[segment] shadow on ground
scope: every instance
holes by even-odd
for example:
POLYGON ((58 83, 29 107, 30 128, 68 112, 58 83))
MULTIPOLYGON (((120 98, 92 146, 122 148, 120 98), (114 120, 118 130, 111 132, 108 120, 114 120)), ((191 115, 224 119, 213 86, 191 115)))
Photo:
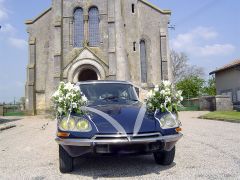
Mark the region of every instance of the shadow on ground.
POLYGON ((8 119, 2 118, 0 116, 0 124, 3 124, 12 122, 17 121, 22 119, 20 118, 12 118, 8 119))
POLYGON ((94 178, 92 179, 103 178, 118 178, 141 176, 154 173, 158 175, 162 171, 169 169, 175 166, 177 164, 173 163, 172 165, 168 166, 161 166, 155 163, 153 156, 149 155, 147 156, 135 156, 131 157, 127 156, 119 157, 89 157, 79 158, 75 159, 74 166, 74 170, 71 174, 84 176, 94 178))

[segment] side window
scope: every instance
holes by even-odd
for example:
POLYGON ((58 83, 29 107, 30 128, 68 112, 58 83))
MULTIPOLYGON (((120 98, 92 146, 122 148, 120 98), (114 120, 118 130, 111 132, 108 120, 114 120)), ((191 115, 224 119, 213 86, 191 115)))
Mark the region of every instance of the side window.
POLYGON ((78 8, 76 9, 75 9, 73 17, 74 19, 73 18, 74 26, 74 47, 83 47, 84 35, 84 23, 83 14, 83 10, 82 8, 78 8))
POLYGON ((145 40, 141 40, 140 43, 140 53, 141 69, 141 81, 142 83, 146 83, 147 81, 147 60, 146 51, 146 47, 145 40))
POLYGON ((135 53, 136 49, 136 42, 133 42, 133 50, 135 53))
POLYGON ((125 91, 120 92, 120 98, 125 99, 129 99, 129 95, 127 91, 128 90, 123 90, 125 91))
POLYGON ((89 46, 91 46, 95 47, 99 46, 100 40, 99 24, 100 20, 98 8, 96 7, 92 7, 91 9, 90 7, 89 14, 89 34, 88 32, 89 36, 89 46))
POLYGON ((132 4, 132 13, 135 13, 135 4, 132 4))

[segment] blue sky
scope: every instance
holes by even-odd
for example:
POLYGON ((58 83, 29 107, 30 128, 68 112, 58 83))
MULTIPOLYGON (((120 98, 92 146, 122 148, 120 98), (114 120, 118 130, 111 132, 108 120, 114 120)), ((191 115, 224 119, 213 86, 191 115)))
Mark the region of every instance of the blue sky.
MULTIPOLYGON (((148 0, 162 9, 172 9, 171 24, 176 26, 176 30, 170 30, 170 39, 171 47, 177 51, 185 52, 188 56, 191 64, 203 66, 207 75, 212 70, 240 57, 240 25, 239 21, 240 15, 240 0, 164 0, 148 0)), ((17 99, 24 96, 24 86, 26 79, 26 66, 28 59, 27 35, 24 23, 26 19, 30 19, 35 17, 40 13, 51 5, 51 0, 0 0, 0 24, 2 27, 0 31, 0 102, 8 102, 13 101, 14 97, 17 99)))

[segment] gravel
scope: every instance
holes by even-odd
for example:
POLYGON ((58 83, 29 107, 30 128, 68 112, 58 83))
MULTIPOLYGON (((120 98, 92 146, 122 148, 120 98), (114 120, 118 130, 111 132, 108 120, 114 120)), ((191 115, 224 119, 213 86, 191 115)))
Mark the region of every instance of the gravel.
POLYGON ((160 166, 155 164, 152 156, 122 157, 83 157, 75 160, 75 171, 69 174, 61 174, 58 169, 58 147, 54 140, 56 131, 56 122, 48 119, 43 116, 30 117, 26 117, 21 120, 14 122, 17 127, 0 132, 0 179, 32 179, 36 180, 51 179, 112 179, 110 178, 120 179, 124 178, 129 179, 240 179, 240 124, 216 121, 207 121, 196 118, 206 112, 183 112, 179 115, 183 125, 183 131, 184 137, 178 142, 176 155, 174 163, 170 166, 160 166))

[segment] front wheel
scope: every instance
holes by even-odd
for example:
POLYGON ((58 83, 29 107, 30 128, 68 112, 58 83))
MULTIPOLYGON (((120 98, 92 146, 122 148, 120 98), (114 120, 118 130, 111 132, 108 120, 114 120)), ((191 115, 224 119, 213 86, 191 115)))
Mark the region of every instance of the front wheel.
POLYGON ((175 156, 175 146, 174 146, 171 151, 159 151, 154 153, 154 158, 156 163, 162 165, 168 165, 172 164, 173 161, 175 156))
POLYGON ((72 172, 73 170, 73 159, 65 150, 60 144, 59 147, 59 162, 60 168, 59 166, 60 172, 65 173, 72 172))

